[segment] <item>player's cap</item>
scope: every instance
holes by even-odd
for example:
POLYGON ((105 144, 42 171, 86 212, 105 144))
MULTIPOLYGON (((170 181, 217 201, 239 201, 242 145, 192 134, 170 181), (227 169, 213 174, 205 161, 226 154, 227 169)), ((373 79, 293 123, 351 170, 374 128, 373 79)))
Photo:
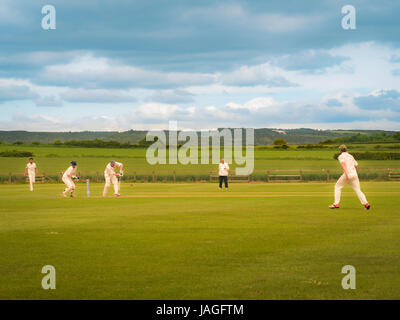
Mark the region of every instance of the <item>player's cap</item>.
POLYGON ((115 160, 111 160, 110 163, 115 165, 116 161, 115 160))
POLYGON ((346 152, 347 148, 346 145, 343 144, 339 146, 339 150, 343 152, 346 152))
POLYGON ((71 161, 71 165, 74 166, 78 165, 77 164, 77 162, 75 161, 71 161))

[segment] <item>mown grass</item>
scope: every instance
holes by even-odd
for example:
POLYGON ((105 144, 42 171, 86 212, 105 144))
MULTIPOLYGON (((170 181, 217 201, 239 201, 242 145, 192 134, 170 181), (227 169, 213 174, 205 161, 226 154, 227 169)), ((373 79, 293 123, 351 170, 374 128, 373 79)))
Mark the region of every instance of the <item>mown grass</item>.
MULTIPOLYGON (((181 165, 183 164, 151 165, 146 161, 146 149, 113 149, 45 146, 24 145, 20 146, 0 145, 0 151, 8 151, 13 150, 33 152, 40 172, 44 172, 48 175, 57 175, 68 167, 71 160, 76 160, 78 164, 78 170, 82 176, 94 176, 97 172, 101 176, 107 163, 112 159, 123 162, 126 168, 125 173, 129 175, 152 175, 153 170, 157 174, 172 177, 174 171, 182 178, 194 175, 200 177, 211 173, 216 174, 217 168, 216 164, 181 165)), ((333 157, 337 150, 335 148, 306 150, 293 147, 289 150, 274 150, 271 145, 266 147, 256 147, 254 155, 254 175, 265 175, 268 170, 319 170, 326 169, 339 174, 341 170, 339 163, 333 157)), ((27 158, 7 157, 0 157, 0 175, 4 175, 2 180, 8 180, 7 176, 10 172, 14 175, 22 175, 27 162, 27 158)), ((376 171, 383 172, 388 168, 400 168, 400 160, 359 160, 360 172, 376 171)), ((375 150, 376 145, 353 145, 350 150, 375 150)), ((394 151, 389 148, 397 144, 383 144, 379 151, 386 152, 394 151)), ((235 169, 236 165, 232 164, 230 169, 235 169)), ((319 173, 322 177, 324 173, 319 173)))
POLYGON ((0 240, 2 253, 0 257, 0 299, 256 299, 400 299, 400 218, 398 211, 400 184, 393 182, 363 182, 362 187, 372 205, 371 211, 364 211, 351 189, 345 187, 341 210, 331 211, 326 206, 332 202, 333 183, 297 184, 231 184, 230 191, 219 191, 215 184, 123 184, 121 189, 124 198, 100 198, 103 184, 92 184, 92 197, 86 198, 85 184, 79 184, 75 199, 61 198, 62 184, 37 184, 33 193, 29 192, 27 185, 0 185, 0 240), (41 267, 47 264, 54 265, 57 273, 57 289, 45 291, 41 287, 41 267), (357 269, 357 290, 343 290, 341 268, 349 263, 357 269))

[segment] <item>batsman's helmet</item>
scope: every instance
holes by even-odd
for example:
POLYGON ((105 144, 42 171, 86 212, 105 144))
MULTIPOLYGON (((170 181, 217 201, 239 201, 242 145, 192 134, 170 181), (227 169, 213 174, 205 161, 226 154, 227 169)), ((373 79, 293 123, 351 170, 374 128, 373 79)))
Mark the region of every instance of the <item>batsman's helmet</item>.
POLYGON ((75 161, 71 161, 71 165, 74 166, 78 165, 77 164, 77 162, 75 161))

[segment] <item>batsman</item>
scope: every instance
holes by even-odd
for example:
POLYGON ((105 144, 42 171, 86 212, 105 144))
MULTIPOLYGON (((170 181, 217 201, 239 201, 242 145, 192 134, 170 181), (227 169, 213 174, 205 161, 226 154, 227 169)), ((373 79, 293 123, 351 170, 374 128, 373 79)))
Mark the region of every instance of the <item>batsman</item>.
POLYGON ((66 184, 66 188, 62 194, 63 197, 67 197, 67 193, 70 192, 70 197, 73 197, 74 195, 75 190, 76 186, 72 179, 78 179, 76 175, 77 173, 77 165, 76 161, 71 161, 71 165, 64 173, 62 177, 62 181, 66 184))
POLYGON ((117 178, 121 178, 123 174, 123 164, 119 162, 113 160, 108 163, 104 172, 105 180, 105 184, 103 193, 103 197, 106 197, 107 195, 108 190, 112 182, 114 186, 114 195, 118 197, 119 196, 120 196, 119 192, 120 186, 119 179, 117 178), (115 167, 119 167, 119 173, 115 172, 115 167))

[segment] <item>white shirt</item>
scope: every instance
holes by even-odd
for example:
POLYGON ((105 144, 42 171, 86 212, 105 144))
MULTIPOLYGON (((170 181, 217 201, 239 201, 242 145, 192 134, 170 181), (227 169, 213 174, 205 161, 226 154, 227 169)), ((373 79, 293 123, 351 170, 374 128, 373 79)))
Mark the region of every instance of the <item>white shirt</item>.
POLYGON ((64 172, 63 177, 64 178, 71 178, 68 176, 75 177, 76 175, 76 173, 77 167, 74 168, 71 166, 64 172))
POLYGON ((352 155, 347 152, 343 152, 339 155, 338 159, 340 163, 345 163, 347 168, 349 177, 357 176, 357 173, 356 166, 358 166, 358 164, 357 162, 352 155))
POLYGON ((228 176, 229 166, 227 163, 220 163, 219 166, 219 176, 228 176))
POLYGON ((113 168, 111 165, 111 163, 109 163, 106 167, 105 171, 104 172, 105 175, 110 177, 114 175, 115 174, 115 166, 119 168, 121 167, 122 163, 116 162, 115 161, 115 165, 113 168))
POLYGON ((36 165, 34 162, 32 163, 29 162, 26 166, 27 170, 28 168, 28 173, 33 174, 31 173, 35 173, 36 165))

